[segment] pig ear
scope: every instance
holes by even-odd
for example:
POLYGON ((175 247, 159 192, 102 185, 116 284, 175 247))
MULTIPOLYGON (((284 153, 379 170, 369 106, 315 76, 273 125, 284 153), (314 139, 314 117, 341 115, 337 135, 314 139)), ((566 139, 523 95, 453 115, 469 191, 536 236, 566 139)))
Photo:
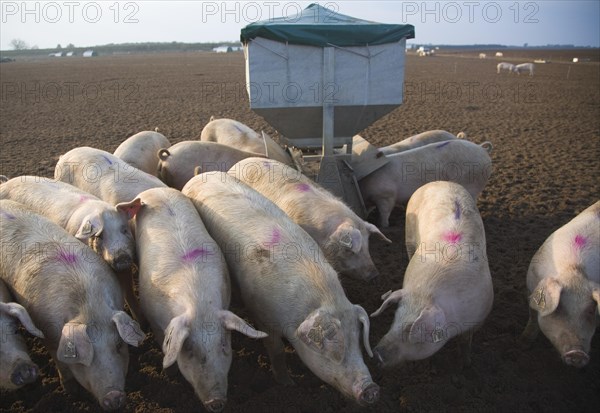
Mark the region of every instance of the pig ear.
POLYGON ((319 309, 311 313, 300 325, 296 331, 297 337, 304 343, 315 351, 326 354, 337 363, 341 363, 344 357, 345 351, 345 342, 341 326, 341 322, 336 318, 324 311, 319 309))
POLYGON ((562 287, 556 279, 549 277, 540 281, 531 295, 529 302, 530 307, 538 312, 542 316, 546 316, 555 311, 559 303, 562 287))
POLYGON ((165 355, 163 361, 163 368, 165 369, 171 366, 176 360, 186 339, 189 335, 190 331, 188 324, 188 319, 186 314, 182 314, 172 319, 165 331, 165 336, 162 347, 163 351, 165 355))
POLYGON ((600 315, 600 288, 594 288, 592 292, 592 297, 597 304, 597 311, 600 315))
POLYGON ((144 340, 145 336, 138 323, 131 318, 128 314, 123 311, 118 311, 113 314, 112 321, 115 323, 120 336, 127 344, 137 347, 144 340))
POLYGON ((355 253, 361 250, 362 242, 362 236, 360 232, 347 223, 341 223, 337 228, 331 236, 331 240, 334 244, 338 244, 350 250, 355 253))
POLYGON ((261 331, 256 330, 253 328, 241 318, 230 311, 226 310, 221 310, 218 314, 219 319, 222 325, 228 330, 234 330, 239 332, 249 337, 257 339, 260 338, 264 338, 268 336, 267 334, 261 331))
POLYGON ((143 204, 139 198, 135 198, 135 199, 129 202, 124 202, 120 203, 115 206, 118 211, 126 214, 128 219, 132 219, 139 211, 143 204))
POLYGON ((25 328, 28 332, 37 337, 44 338, 43 333, 35 326, 28 313, 26 309, 17 303, 4 303, 0 302, 0 312, 17 319, 25 328))
POLYGON ((354 305, 358 316, 358 320, 362 323, 363 327, 363 343, 368 355, 372 358, 373 354, 370 345, 369 336, 370 328, 370 324, 369 317, 364 308, 359 305, 354 305))
POLYGON ((196 176, 202 174, 202 167, 200 166, 196 166, 194 169, 194 176, 196 176))
POLYGON ((446 319, 445 314, 442 309, 435 305, 430 305, 422 310, 419 316, 413 324, 410 330, 408 339, 410 343, 416 344, 427 343, 436 343, 444 340, 444 328, 446 324, 446 319))
POLYGON ((87 333, 87 325, 79 323, 66 323, 63 328, 57 351, 57 360, 67 364, 77 364, 79 363, 89 367, 90 366, 94 356, 94 349, 90 338, 87 333))
POLYGON ((364 221, 366 227, 370 234, 374 234, 378 235, 381 239, 389 243, 393 242, 385 236, 376 226, 368 222, 364 221))
POLYGON ((85 217, 75 236, 78 239, 84 241, 88 239, 93 236, 100 236, 103 230, 103 220, 100 214, 95 214, 93 215, 89 215, 85 217))
POLYGON ((392 304, 397 303, 401 300, 403 293, 402 288, 393 292, 391 290, 381 296, 384 301, 378 310, 371 314, 371 317, 375 317, 382 313, 388 306, 392 304))

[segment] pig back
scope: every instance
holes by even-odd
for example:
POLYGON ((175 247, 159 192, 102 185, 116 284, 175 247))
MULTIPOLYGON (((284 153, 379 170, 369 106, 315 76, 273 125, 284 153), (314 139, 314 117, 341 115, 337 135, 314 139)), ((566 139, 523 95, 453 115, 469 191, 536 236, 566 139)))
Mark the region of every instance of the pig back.
MULTIPOLYGON (((251 188, 225 173, 216 172, 198 175, 188 182, 182 192, 192 199, 212 237, 217 241, 248 305, 254 306, 269 319, 280 323, 287 313, 280 311, 292 302, 299 308, 314 308, 314 303, 327 299, 331 301, 339 294, 345 298, 335 272, 322 256, 322 252, 314 240, 273 203, 251 188)), ((306 314, 294 314, 300 323, 306 314)))

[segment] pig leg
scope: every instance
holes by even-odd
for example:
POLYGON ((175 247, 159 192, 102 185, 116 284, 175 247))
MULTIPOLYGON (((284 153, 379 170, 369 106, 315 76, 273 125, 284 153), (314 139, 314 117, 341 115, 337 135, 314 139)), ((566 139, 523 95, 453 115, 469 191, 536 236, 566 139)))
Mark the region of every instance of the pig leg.
POLYGON ((124 295, 125 300, 133 317, 140 325, 147 326, 147 321, 143 316, 139 302, 134 292, 134 275, 132 271, 125 271, 117 273, 117 277, 119 281, 120 287, 124 295))
POLYGON ((84 393, 83 388, 77 381, 74 377, 72 373, 67 365, 59 361, 54 357, 59 375, 60 382, 62 386, 66 393, 73 395, 80 395, 84 393))
POLYGON ((530 307, 529 310, 529 319, 527 324, 521 336, 521 341, 524 343, 531 343, 536 337, 539 331, 539 327, 538 323, 537 312, 530 307))
POLYGON ((458 343, 458 347, 459 357, 462 359, 463 367, 470 367, 472 362, 471 357, 471 345, 472 341, 473 331, 471 331, 464 333, 457 337, 458 343))
POLYGON ((393 209, 395 206, 395 197, 390 195, 386 195, 384 194, 375 201, 376 206, 379 214, 379 224, 380 228, 385 228, 389 227, 389 218, 393 209))
POLYGON ((295 384, 288 373, 285 356, 285 348, 281 337, 269 333, 269 337, 264 339, 264 344, 267 349, 271 363, 271 368, 277 382, 283 385, 293 385, 295 384))

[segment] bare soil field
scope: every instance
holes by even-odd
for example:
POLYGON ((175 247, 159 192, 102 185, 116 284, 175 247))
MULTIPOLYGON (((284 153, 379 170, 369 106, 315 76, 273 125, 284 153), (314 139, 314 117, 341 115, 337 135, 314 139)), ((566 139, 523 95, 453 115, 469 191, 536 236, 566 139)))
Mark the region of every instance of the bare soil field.
MULTIPOLYGON (((527 349, 516 342, 527 321, 528 309, 525 278, 530 259, 548 235, 600 198, 600 66, 597 62, 572 64, 556 63, 536 66, 535 76, 496 74, 496 60, 446 56, 423 58, 409 55, 406 63, 404 104, 360 133, 376 146, 383 146, 432 128, 466 132, 469 140, 493 142, 493 173, 478 202, 486 231, 489 264, 494 284, 494 307, 482 328, 473 337, 473 366, 462 369, 452 342, 428 360, 410 363, 391 371, 377 372, 371 359, 366 361, 381 388, 381 401, 372 409, 363 409, 314 376, 289 347, 289 367, 297 385, 289 388, 275 384, 263 343, 232 333, 234 356, 229 375, 228 402, 224 412, 416 412, 449 411, 524 412, 597 412, 600 405, 600 335, 594 335, 589 366, 579 370, 564 365, 548 340, 542 335, 527 349)), ((243 54, 183 53, 169 54, 59 58, 16 62, 0 65, 2 91, 0 111, 0 173, 12 177, 29 173, 51 177, 59 155, 77 146, 92 146, 112 152, 129 135, 156 127, 174 143, 197 138, 211 115, 236 119, 277 138, 277 132, 249 109, 245 86, 243 54)), ((162 352, 150 333, 140 348, 130 348, 130 366, 126 384, 128 397, 124 412, 155 412, 166 413, 204 411, 189 385, 180 375, 168 376, 162 369, 162 352)), ((60 385, 56 369, 40 340, 28 338, 33 360, 41 367, 41 380, 14 393, 1 393, 0 412, 99 412, 101 407, 88 395, 67 395, 60 385)), ((407 260, 404 244, 404 208, 395 209, 390 228, 384 231, 393 244, 372 240, 372 256, 382 275, 372 284, 342 280, 350 301, 361 305, 370 313, 379 307, 381 293, 401 287, 407 260)), ((371 342, 374 346, 391 326, 393 310, 371 321, 371 342)), ((234 310, 246 316, 239 304, 234 310)), ((555 51, 557 57, 566 53, 555 51)))

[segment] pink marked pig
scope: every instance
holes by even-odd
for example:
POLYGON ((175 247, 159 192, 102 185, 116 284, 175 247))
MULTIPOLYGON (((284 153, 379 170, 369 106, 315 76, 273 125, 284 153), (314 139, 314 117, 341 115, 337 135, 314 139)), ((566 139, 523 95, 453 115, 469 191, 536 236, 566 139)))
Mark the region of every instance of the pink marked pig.
POLYGON ((533 257, 527 273, 527 287, 530 294, 530 312, 529 321, 523 333, 523 338, 530 341, 535 338, 540 329, 558 351, 563 361, 568 365, 580 368, 586 365, 590 359, 589 353, 592 337, 600 321, 600 202, 598 201, 549 236, 533 257))
POLYGON ((280 207, 295 222, 311 235, 323 250, 325 257, 336 271, 356 279, 367 280, 375 278, 378 273, 369 253, 369 236, 374 234, 386 241, 391 242, 377 227, 361 219, 342 201, 296 170, 274 160, 255 158, 247 158, 230 169, 229 173, 259 192, 280 207))
POLYGON ((0 184, 0 199, 8 199, 22 203, 35 212, 45 216, 81 241, 87 244, 107 262, 117 272, 130 270, 135 261, 135 243, 128 225, 128 220, 132 218, 140 205, 138 198, 128 202, 120 203, 114 206, 92 195, 69 184, 48 178, 33 176, 20 176, 12 179, 5 183, 0 184))
POLYGON ((253 338, 264 338, 265 334, 254 329, 236 315, 228 310, 230 295, 230 283, 226 264, 221 251, 207 231, 191 200, 173 188, 155 188, 143 192, 138 196, 144 204, 134 219, 139 261, 140 298, 143 311, 151 326, 156 340, 162 347, 164 354, 163 367, 167 368, 176 362, 180 371, 193 388, 208 411, 219 412, 225 407, 227 395, 227 378, 232 359, 231 331, 236 330, 253 338))
POLYGON ((126 344, 138 346, 144 338, 138 324, 123 311, 123 299, 116 278, 108 265, 89 248, 44 217, 11 200, 0 200, 0 275, 14 295, 16 300, 26 309, 35 323, 44 334, 46 346, 57 365, 62 386, 69 391, 76 389, 75 381, 92 393, 104 410, 116 410, 124 405, 126 396, 124 390, 129 357, 126 344))
POLYGON ((470 364, 470 347, 473 330, 481 325, 491 310, 493 301, 493 286, 486 255, 486 240, 483 224, 474 200, 462 186, 451 182, 432 182, 423 186, 416 191, 407 205, 406 232, 406 245, 410 260, 405 273, 402 289, 383 294, 384 303, 371 317, 377 316, 390 305, 397 304, 394 320, 389 332, 380 340, 373 352, 383 367, 392 367, 405 361, 426 359, 438 351, 453 337, 459 336, 464 365, 470 364))
POLYGON ((293 384, 286 367, 283 337, 294 347, 299 357, 313 373, 348 397, 365 406, 374 404, 379 398, 379 387, 372 380, 361 353, 360 341, 370 355, 368 315, 362 307, 350 303, 333 268, 319 253, 319 247, 311 237, 279 208, 261 194, 224 172, 213 172, 194 176, 183 189, 183 193, 191 198, 211 235, 219 244, 246 305, 261 329, 270 335, 264 341, 267 348, 276 380, 283 384, 293 384))

